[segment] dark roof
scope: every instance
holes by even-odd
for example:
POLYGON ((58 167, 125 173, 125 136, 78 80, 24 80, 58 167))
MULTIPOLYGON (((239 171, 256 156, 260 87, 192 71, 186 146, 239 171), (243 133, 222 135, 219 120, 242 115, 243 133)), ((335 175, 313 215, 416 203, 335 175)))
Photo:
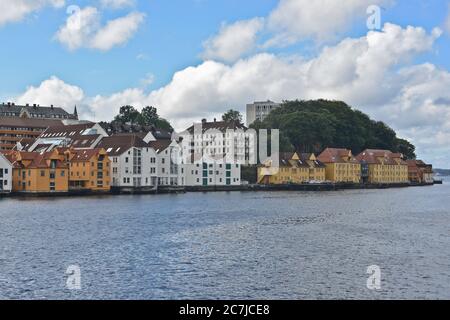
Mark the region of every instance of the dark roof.
POLYGON ((44 136, 47 135, 53 135, 53 137, 60 137, 69 136, 72 132, 74 136, 75 135, 80 135, 87 129, 93 128, 92 127, 96 124, 91 122, 90 122, 85 123, 72 125, 63 125, 63 124, 55 126, 49 127, 46 131, 42 133, 41 137, 45 138, 51 136, 44 136))
MULTIPOLYGON (((228 129, 236 130, 239 129, 246 131, 245 130, 249 129, 242 124, 235 122, 216 121, 210 122, 203 120, 201 123, 203 133, 208 130, 213 129, 220 130, 218 131, 224 132, 228 129)), ((193 125, 186 130, 191 134, 194 134, 194 125, 193 125)))
POLYGON ((19 117, 24 110, 30 114, 36 114, 43 117, 43 118, 50 119, 55 117, 59 119, 77 119, 77 114, 70 114, 63 109, 59 107, 55 107, 51 106, 50 107, 35 105, 17 105, 9 103, 9 104, 2 103, 0 106, 0 116, 7 116, 11 113, 15 113, 13 116, 19 117))
POLYGON ((142 148, 149 147, 149 145, 145 143, 142 139, 136 135, 116 135, 109 137, 104 137, 100 142, 97 147, 100 148, 104 148, 107 152, 109 156, 119 156, 133 147, 142 148))
POLYGON ((38 128, 45 129, 49 127, 56 126, 62 126, 63 124, 61 120, 41 119, 19 118, 0 117, 0 126, 20 127, 29 128, 38 128))
POLYGON ((171 140, 163 139, 160 140, 148 142, 150 143, 148 145, 152 148, 158 153, 160 153, 168 148, 172 142, 171 140))

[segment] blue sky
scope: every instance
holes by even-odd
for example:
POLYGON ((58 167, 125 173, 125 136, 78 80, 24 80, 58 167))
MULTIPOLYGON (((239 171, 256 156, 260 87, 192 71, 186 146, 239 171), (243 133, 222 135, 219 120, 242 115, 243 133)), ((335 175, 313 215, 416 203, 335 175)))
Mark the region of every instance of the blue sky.
POLYGON ((0 0, 0 40, 4 48, 0 52, 0 100, 60 105, 70 110, 76 103, 84 117, 93 120, 109 120, 122 104, 129 103, 139 108, 150 104, 155 106, 180 129, 195 120, 219 116, 229 106, 244 111, 246 103, 265 99, 275 100, 324 98, 343 100, 373 117, 384 121, 417 145, 419 154, 427 160, 448 167, 450 130, 450 28, 449 1, 401 0, 355 0, 351 1, 325 0, 318 6, 317 1, 297 0, 95 0, 75 1, 53 0, 0 0), (367 8, 371 3, 381 6, 381 29, 373 32, 366 28, 367 8), (82 26, 73 30, 70 20, 79 15, 82 26), (77 5, 81 11, 72 15, 66 11, 70 5, 77 5))

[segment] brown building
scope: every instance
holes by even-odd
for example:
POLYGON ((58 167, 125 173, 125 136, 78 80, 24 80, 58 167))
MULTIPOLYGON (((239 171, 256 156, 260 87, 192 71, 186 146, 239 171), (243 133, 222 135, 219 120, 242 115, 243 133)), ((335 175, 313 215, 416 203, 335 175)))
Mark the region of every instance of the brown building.
POLYGON ((37 119, 14 117, 8 117, 0 116, 0 150, 11 150, 16 147, 17 142, 23 139, 35 139, 39 137, 41 133, 49 127, 54 126, 60 126, 64 124, 59 120, 37 119))
POLYGON ((316 158, 326 165, 326 180, 339 183, 345 182, 346 183, 361 183, 361 165, 357 159, 353 155, 351 150, 340 148, 327 148, 316 158))
POLYGON ((410 182, 413 183, 417 183, 419 184, 426 183, 430 184, 434 182, 433 171, 433 166, 425 163, 421 160, 407 160, 408 168, 408 177, 410 182))

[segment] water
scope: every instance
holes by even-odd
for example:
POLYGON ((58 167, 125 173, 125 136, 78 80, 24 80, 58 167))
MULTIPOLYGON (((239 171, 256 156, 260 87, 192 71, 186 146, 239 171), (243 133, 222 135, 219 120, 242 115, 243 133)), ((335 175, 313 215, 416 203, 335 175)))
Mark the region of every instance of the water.
POLYGON ((401 189, 307 193, 302 192, 217 193, 173 195, 38 199, 0 199, 0 299, 328 299, 384 299, 431 298, 450 299, 450 185, 401 189), (66 289, 66 271, 69 265, 78 265, 81 270, 82 290, 76 291, 66 289), (367 268, 370 264, 381 267, 381 291, 372 291, 366 288, 367 268))

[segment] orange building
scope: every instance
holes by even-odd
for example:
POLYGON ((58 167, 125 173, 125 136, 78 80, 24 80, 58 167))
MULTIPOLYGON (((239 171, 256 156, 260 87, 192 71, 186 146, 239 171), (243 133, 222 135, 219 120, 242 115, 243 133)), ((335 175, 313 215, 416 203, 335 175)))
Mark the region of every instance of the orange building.
POLYGON ((12 164, 13 168, 13 174, 12 176, 13 182, 12 192, 44 193, 49 192, 68 192, 68 181, 69 169, 64 157, 56 149, 55 151, 40 153, 32 152, 10 151, 4 154, 12 164))
POLYGON ((83 190, 102 191, 106 192, 110 190, 111 184, 110 172, 111 162, 106 152, 103 148, 89 149, 69 149, 58 149, 60 154, 64 155, 70 169, 69 180, 69 190, 83 190))

